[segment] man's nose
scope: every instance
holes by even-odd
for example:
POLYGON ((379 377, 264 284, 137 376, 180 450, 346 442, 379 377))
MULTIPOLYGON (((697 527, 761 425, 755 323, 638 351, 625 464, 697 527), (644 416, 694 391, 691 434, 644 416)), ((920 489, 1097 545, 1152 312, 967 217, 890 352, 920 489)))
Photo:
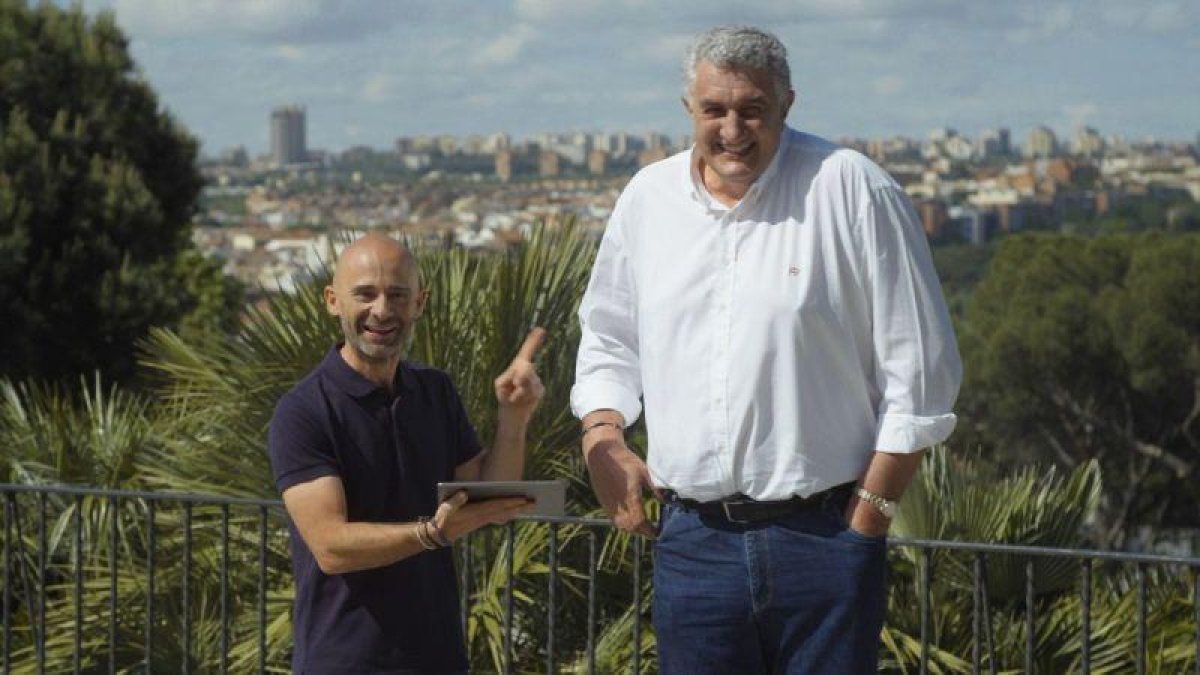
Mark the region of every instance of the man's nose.
POLYGON ((378 317, 388 317, 395 310, 395 301, 388 298, 387 294, 380 294, 371 304, 370 309, 371 313, 378 317))
POLYGON ((726 139, 735 139, 740 136, 744 128, 743 120, 737 112, 730 110, 721 120, 720 132, 722 137, 726 139))

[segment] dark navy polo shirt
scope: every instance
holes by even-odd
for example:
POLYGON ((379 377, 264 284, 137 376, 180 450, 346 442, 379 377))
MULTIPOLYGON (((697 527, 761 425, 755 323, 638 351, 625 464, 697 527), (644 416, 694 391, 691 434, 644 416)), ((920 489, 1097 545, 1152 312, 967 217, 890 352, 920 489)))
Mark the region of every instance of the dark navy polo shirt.
MULTIPOLYGON (((339 476, 344 483, 349 521, 404 522, 435 513, 437 482, 451 480, 456 467, 480 453, 480 444, 450 378, 442 371, 406 362, 398 368, 392 394, 370 382, 345 362, 335 345, 317 368, 280 399, 270 424, 267 444, 276 485, 279 490, 323 476, 339 476)), ((295 582, 293 667, 296 673, 392 673, 465 671, 467 667, 451 549, 424 552, 385 567, 338 575, 324 575, 294 526, 290 524, 292 561, 295 582)))

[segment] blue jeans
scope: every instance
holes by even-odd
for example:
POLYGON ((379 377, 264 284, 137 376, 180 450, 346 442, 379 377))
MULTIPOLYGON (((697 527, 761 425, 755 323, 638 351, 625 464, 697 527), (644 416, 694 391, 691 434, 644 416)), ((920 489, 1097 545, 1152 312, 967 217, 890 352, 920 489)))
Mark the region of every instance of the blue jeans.
POLYGON ((660 673, 668 675, 781 673, 835 675, 875 672, 886 601, 886 537, 867 537, 848 528, 843 518, 845 499, 827 499, 822 506, 762 523, 740 525, 690 512, 672 500, 664 504, 660 535, 655 545, 653 622, 656 632, 660 673))

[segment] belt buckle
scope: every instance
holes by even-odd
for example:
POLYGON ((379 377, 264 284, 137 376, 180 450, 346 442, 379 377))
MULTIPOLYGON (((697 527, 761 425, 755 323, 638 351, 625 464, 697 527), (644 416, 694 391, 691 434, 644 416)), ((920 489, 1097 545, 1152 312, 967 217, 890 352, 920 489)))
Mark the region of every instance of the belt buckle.
MULTIPOLYGON (((730 509, 731 502, 725 501, 721 503, 726 519, 730 522, 740 524, 749 524, 754 521, 746 519, 738 518, 734 516, 730 509)), ((733 502, 733 504, 737 504, 740 502, 733 502)))

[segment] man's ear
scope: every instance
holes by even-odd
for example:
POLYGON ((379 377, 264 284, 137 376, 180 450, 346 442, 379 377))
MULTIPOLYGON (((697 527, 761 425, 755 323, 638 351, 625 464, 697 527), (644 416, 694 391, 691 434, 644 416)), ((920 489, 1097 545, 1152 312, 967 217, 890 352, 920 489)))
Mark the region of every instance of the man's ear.
POLYGON ((331 315, 336 316, 340 314, 337 303, 336 293, 331 285, 326 285, 323 290, 323 295, 325 302, 327 312, 331 315))
POLYGON ((787 93, 786 100, 783 111, 783 116, 785 120, 791 108, 795 101, 796 95, 794 89, 789 89, 787 93))
POLYGON ((686 112, 690 115, 692 114, 690 103, 688 100, 687 96, 681 96, 681 102, 684 107, 686 112))

